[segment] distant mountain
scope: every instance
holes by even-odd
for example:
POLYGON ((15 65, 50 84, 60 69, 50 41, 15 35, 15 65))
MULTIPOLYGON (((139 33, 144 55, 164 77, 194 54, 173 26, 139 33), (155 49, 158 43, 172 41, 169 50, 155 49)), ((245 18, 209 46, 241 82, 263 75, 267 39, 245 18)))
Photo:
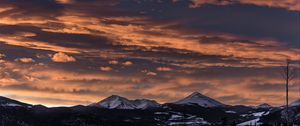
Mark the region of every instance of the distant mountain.
POLYGON ((9 107, 28 107, 33 105, 31 105, 26 103, 20 102, 16 100, 11 99, 4 97, 0 96, 0 106, 9 107))
POLYGON ((202 93, 196 92, 193 93, 185 98, 176 102, 173 103, 176 104, 195 104, 199 105, 203 107, 216 107, 227 106, 222 103, 206 96, 201 94, 202 93))
POLYGON ((113 95, 97 103, 94 103, 88 106, 93 106, 98 107, 112 109, 142 109, 155 108, 160 106, 161 105, 156 102, 157 101, 145 99, 130 100, 126 98, 117 95, 113 95))
POLYGON ((256 106, 256 108, 268 109, 274 107, 266 103, 262 103, 264 104, 259 104, 261 105, 256 106))
POLYGON ((132 101, 134 105, 135 105, 137 109, 142 109, 153 108, 157 108, 161 106, 160 104, 153 100, 143 99, 136 99, 138 100, 134 100, 132 101))
POLYGON ((108 97, 101 101, 100 102, 89 105, 90 106, 94 106, 103 108, 114 109, 135 109, 135 105, 129 100, 123 97, 115 95, 111 95, 113 96, 108 97))
MULTIPOLYGON (((4 97, 0 97, 0 125, 15 126, 79 126, 77 125, 86 126, 95 126, 99 125, 104 126, 128 126, 139 125, 143 126, 172 125, 184 126, 195 125, 241 125, 268 124, 272 125, 285 123, 284 115, 285 109, 284 107, 275 107, 267 108, 271 105, 264 104, 254 107, 240 105, 232 106, 223 104, 199 93, 195 92, 187 97, 175 103, 168 103, 161 105, 156 102, 156 101, 144 99, 130 100, 121 96, 113 95, 99 102, 87 106, 79 105, 71 107, 46 107, 42 105, 32 105, 24 103, 4 97), (151 108, 158 108, 156 109, 149 109, 151 108), (225 106, 223 107, 217 107, 219 106, 225 106)), ((299 100, 294 102, 293 102, 289 108, 291 118, 296 125, 300 125, 300 109, 299 100)))
POLYGON ((300 106, 300 99, 299 99, 295 101, 290 104, 290 106, 300 106))
MULTIPOLYGON (((270 110, 268 115, 265 115, 260 118, 260 121, 266 123, 274 123, 272 124, 279 122, 285 122, 287 114, 286 111, 287 110, 284 104, 283 106, 279 107, 274 107, 271 109, 270 110)), ((288 111, 289 115, 288 113, 289 118, 292 122, 296 123, 295 125, 299 126, 300 124, 300 100, 297 100, 293 102, 289 105, 288 111)))

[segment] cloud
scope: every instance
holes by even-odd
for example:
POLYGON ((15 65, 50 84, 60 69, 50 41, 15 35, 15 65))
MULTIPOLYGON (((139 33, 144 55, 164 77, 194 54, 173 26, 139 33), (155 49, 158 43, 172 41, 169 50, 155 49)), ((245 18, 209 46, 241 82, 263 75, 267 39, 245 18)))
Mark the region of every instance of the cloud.
POLYGON ((129 61, 126 61, 121 64, 125 66, 129 66, 133 65, 133 62, 129 61))
POLYGON ((14 60, 16 61, 26 63, 36 62, 35 61, 35 60, 31 58, 27 58, 23 57, 25 58, 18 58, 14 60))
POLYGON ((60 52, 56 53, 51 57, 52 61, 57 62, 74 62, 77 60, 75 58, 64 53, 60 52))
POLYGON ((149 72, 146 73, 146 75, 152 76, 156 76, 157 74, 157 73, 149 71, 149 72))
POLYGON ((0 58, 2 58, 6 56, 5 54, 0 53, 0 58))
MULTIPOLYGON (((12 77, 12 75, 8 72, 3 72, 3 69, 0 69, 2 72, 0 72, 0 79, 1 85, 7 85, 17 83, 18 81, 12 77)), ((4 62, 0 62, 0 66, 1 64, 2 63, 4 62)))
MULTIPOLYGON (((194 8, 196 7, 200 7, 204 4, 209 4, 222 5, 237 4, 252 4, 258 6, 263 6, 279 8, 284 8, 290 10, 295 10, 299 11, 300 9, 300 2, 296 0, 287 0, 283 1, 273 0, 236 0, 238 1, 232 0, 213 0, 191 0, 192 3, 190 7, 194 8)), ((175 0, 177 1, 179 0, 175 0)))
POLYGON ((140 72, 145 73, 145 75, 152 76, 156 76, 158 74, 155 72, 153 72, 147 69, 145 69, 140 72))
POLYGON ((172 71, 174 69, 167 67, 159 67, 155 69, 158 71, 164 71, 162 72, 172 71))
POLYGON ((17 32, 16 35, 19 36, 28 37, 32 37, 36 36, 36 34, 31 32, 17 32))
MULTIPOLYGON (((280 84, 282 80, 276 75, 286 58, 290 57, 295 66, 299 64, 299 47, 292 45, 287 45, 287 42, 294 41, 298 42, 298 12, 277 8, 282 3, 266 5, 252 2, 245 3, 237 2, 211 1, 211 4, 224 5, 226 6, 201 6, 209 1, 200 2, 198 8, 190 8, 186 5, 191 3, 173 4, 169 0, 165 0, 160 3, 149 1, 142 1, 137 4, 133 1, 100 1, 92 0, 88 2, 80 0, 53 0, 47 1, 33 0, 25 3, 20 2, 0 1, 0 44, 0 52, 4 52, 6 56, 0 60, 0 90, 3 95, 13 95, 17 98, 33 103, 39 103, 53 105, 64 105, 87 104, 91 102, 96 102, 112 94, 118 94, 131 98, 149 98, 157 100, 162 103, 169 102, 182 98, 192 92, 197 91, 228 104, 241 104, 254 105, 267 101, 275 105, 280 105, 283 99, 280 84), (13 61, 21 57, 36 57, 38 54, 38 62, 26 63, 13 61), (57 64, 49 61, 48 54, 54 54, 49 57, 55 62, 74 62, 57 64), (139 7, 153 5, 150 9, 139 7), (255 19, 251 23, 248 19, 255 19), (140 14, 141 9, 145 14, 140 14), (61 99, 53 99, 54 96, 61 99), (252 93, 254 89, 257 93, 252 93), (260 5, 255 6, 249 4, 260 5)), ((296 99, 298 95, 295 86, 291 86, 291 99, 296 99)))
POLYGON ((78 53, 80 52, 79 49, 71 48, 60 46, 58 46, 53 44, 47 43, 49 42, 40 41, 32 39, 23 36, 19 36, 13 35, 15 36, 9 35, 2 35, 0 32, 0 43, 2 43, 15 46, 20 46, 28 48, 35 49, 51 51, 59 52, 74 53, 78 53))
POLYGON ((102 71, 112 71, 113 69, 111 67, 107 66, 101 66, 100 69, 102 71))
POLYGON ((119 63, 117 60, 113 60, 109 61, 109 64, 115 65, 119 63))
MULTIPOLYGON (((188 74, 174 71, 167 74, 161 74, 157 77, 157 73, 147 70, 143 70, 143 74, 133 72, 129 74, 114 74, 108 71, 103 73, 93 72, 88 69, 82 69, 79 67, 76 69, 63 69, 53 66, 52 67, 33 64, 18 64, 18 62, 11 62, 7 61, 1 64, 2 65, 0 73, 1 77, 6 79, 0 79, 6 85, 0 85, 0 91, 4 94, 15 94, 21 94, 27 97, 37 97, 42 95, 41 98, 46 99, 56 97, 60 97, 69 101, 75 101, 77 102, 59 103, 51 102, 51 103, 41 100, 36 99, 28 100, 24 100, 33 103, 44 103, 48 105, 59 105, 63 104, 68 105, 74 105, 77 103, 86 104, 92 102, 96 102, 112 94, 118 94, 126 96, 130 98, 150 98, 155 99, 162 103, 176 100, 183 97, 196 90, 201 92, 206 95, 228 104, 244 104, 255 105, 267 100, 272 104, 277 105, 281 104, 283 90, 279 92, 282 88, 275 86, 282 81, 273 68, 262 68, 258 69, 246 68, 207 68, 202 70, 198 70, 199 73, 192 73, 188 74), (223 98, 224 94, 227 96, 238 96, 240 97, 223 98), (254 94, 250 92, 254 90, 258 91, 254 94), (262 90, 256 90, 262 86, 262 90)), ((295 99, 297 95, 297 86, 291 86, 291 99, 295 99)), ((62 64, 64 68, 69 65, 62 64)), ((105 69, 109 68, 105 65, 105 69)))
POLYGON ((13 7, 1 7, 0 12, 1 13, 2 13, 9 10, 13 9, 13 7))
MULTIPOLYGON (((109 40, 105 46, 109 46, 110 48, 107 54, 101 49, 97 49, 97 47, 104 47, 95 42, 73 42, 57 43, 58 40, 54 40, 50 42, 33 39, 32 37, 39 38, 38 34, 30 35, 25 35, 16 37, 12 36, 3 35, 2 39, 3 43, 30 48, 54 51, 56 52, 73 53, 80 53, 85 52, 86 55, 95 55, 97 52, 101 57, 119 54, 117 58, 122 57, 127 57, 129 53, 121 49, 127 46, 136 46, 141 48, 145 48, 152 51, 152 49, 158 51, 153 48, 160 47, 172 49, 177 51, 182 50, 186 50, 192 53, 211 56, 216 56, 232 57, 232 59, 245 60, 236 67, 263 67, 268 66, 273 67, 274 65, 278 66, 277 62, 286 58, 289 57, 294 60, 300 59, 294 55, 300 51, 297 49, 283 48, 280 46, 280 42, 273 40, 255 39, 247 43, 241 42, 242 38, 239 36, 224 34, 208 34, 204 32, 190 32, 189 29, 181 31, 178 28, 174 29, 170 29, 164 24, 158 23, 154 20, 143 16, 104 16, 99 18, 87 12, 80 12, 80 14, 86 16, 79 16, 75 10, 67 9, 67 14, 58 15, 47 22, 42 23, 38 25, 27 23, 28 25, 32 25, 37 27, 48 34, 52 33, 54 37, 45 40, 48 40, 57 36, 66 35, 61 38, 66 38, 77 35, 79 36, 84 35, 103 37, 109 40), (218 36, 220 42, 202 42, 202 36, 213 37, 218 36), (52 23, 55 22, 55 25, 48 25, 52 23), (277 52, 271 50, 281 50, 277 52), (80 47, 87 47, 83 49, 80 47)), ((238 64, 222 63, 206 63, 202 64, 202 67, 209 66, 221 66, 234 67, 238 64)), ((195 66, 195 64, 187 64, 181 66, 195 66)), ((157 50, 162 52, 164 50, 157 50)), ((182 63, 174 65, 181 65, 182 63)), ((78 41, 76 38, 74 41, 78 41)))
MULTIPOLYGON (((199 37, 204 36, 213 36, 211 35, 206 35, 203 33, 194 33, 196 37, 190 37, 186 34, 190 33, 183 33, 175 30, 165 29, 161 28, 161 26, 152 26, 152 29, 148 30, 147 26, 137 25, 125 25, 115 24, 101 25, 101 20, 93 18, 88 19, 74 16, 63 16, 58 19, 65 23, 66 26, 73 25, 86 29, 96 30, 100 32, 104 32, 110 40, 114 43, 123 46, 138 46, 148 48, 162 47, 175 49, 180 50, 187 50, 196 53, 207 55, 211 55, 230 56, 239 59, 239 58, 252 59, 268 59, 271 61, 276 61, 285 59, 287 56, 294 60, 298 60, 299 58, 294 56, 300 51, 298 49, 292 50, 288 50, 277 45, 281 45, 278 41, 259 39, 247 43, 238 41, 244 40, 238 36, 222 34, 217 34, 221 41, 232 41, 229 43, 220 42, 218 43, 206 43, 199 41, 199 37), (147 34, 147 32, 155 33, 157 34, 147 34), (75 22, 70 23, 69 20, 73 20, 75 22), (275 49, 280 51, 271 51, 275 49), (121 40, 127 40, 125 41, 119 41, 121 40), (162 32, 164 31, 169 31, 167 32, 162 32), (94 24, 98 24, 97 26, 94 24), (231 42, 236 41, 238 42, 231 42)), ((88 34, 98 35, 100 34, 92 32, 88 34)))
POLYGON ((64 4, 70 4, 74 2, 74 0, 55 0, 59 3, 64 4))

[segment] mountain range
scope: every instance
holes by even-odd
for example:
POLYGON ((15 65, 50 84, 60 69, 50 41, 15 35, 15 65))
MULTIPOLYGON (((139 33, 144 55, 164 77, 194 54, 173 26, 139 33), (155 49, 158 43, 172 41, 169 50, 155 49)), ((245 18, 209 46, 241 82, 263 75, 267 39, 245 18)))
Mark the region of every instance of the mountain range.
POLYGON ((221 107, 226 105, 209 97, 205 96, 198 92, 195 92, 185 98, 178 101, 173 104, 194 104, 204 107, 221 107))
POLYGON ((98 107, 112 109, 142 109, 155 108, 160 107, 160 104, 153 100, 143 99, 129 100, 126 98, 119 96, 115 95, 113 95, 97 103, 90 104, 89 106, 93 106, 98 107))
MULTIPOLYGON (((116 95, 110 96, 98 102, 86 106, 80 105, 69 107, 53 107, 49 108, 45 106, 28 104, 4 97, 0 97, 0 125, 15 126, 94 126, 130 126, 134 125, 151 126, 158 125, 165 126, 174 125, 178 126, 195 125, 237 125, 241 126, 246 125, 251 125, 268 124, 272 125, 284 123, 286 112, 284 106, 274 107, 265 103, 257 106, 227 105, 197 92, 195 92, 190 95, 180 100, 170 103, 160 104, 154 100, 142 99, 129 100, 127 98, 116 95)), ((300 124, 300 99, 290 104, 289 111, 290 119, 296 124, 300 124)))
MULTIPOLYGON (((163 106, 157 102, 153 100, 143 99, 130 100, 126 98, 117 95, 113 95, 104 99, 99 102, 90 104, 89 106, 93 106, 102 108, 113 109, 142 109, 157 108, 163 106)), ((206 96, 205 96, 198 92, 195 92, 190 95, 184 98, 173 103, 173 104, 184 105, 186 104, 189 105, 193 104, 198 105, 204 107, 219 107, 226 106, 226 105, 220 102, 206 96)))

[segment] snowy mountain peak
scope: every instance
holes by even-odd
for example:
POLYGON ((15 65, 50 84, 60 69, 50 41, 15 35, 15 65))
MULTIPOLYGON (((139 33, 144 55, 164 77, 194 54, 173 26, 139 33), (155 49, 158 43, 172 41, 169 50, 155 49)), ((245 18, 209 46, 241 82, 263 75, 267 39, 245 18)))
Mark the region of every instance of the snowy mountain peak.
POLYGON ((195 104, 205 107, 214 107, 223 106, 225 105, 213 99, 201 94, 202 93, 196 92, 195 92, 185 98, 174 103, 175 104, 195 104))
POLYGON ((117 95, 112 95, 108 97, 107 96, 106 100, 129 100, 125 98, 117 95))
POLYGON ((300 106, 300 99, 299 99, 295 101, 290 104, 290 106, 300 106))
POLYGON ((198 92, 194 92, 187 97, 199 97, 197 98, 205 97, 205 96, 198 92))
POLYGON ((92 104, 89 106, 94 106, 103 108, 116 109, 134 109, 135 107, 129 100, 123 97, 116 95, 112 95, 97 103, 92 104))
POLYGON ((94 106, 103 108, 114 109, 143 109, 159 107, 161 105, 156 102, 157 101, 145 99, 129 100, 126 98, 117 95, 113 95, 97 103, 92 104, 89 106, 94 106))

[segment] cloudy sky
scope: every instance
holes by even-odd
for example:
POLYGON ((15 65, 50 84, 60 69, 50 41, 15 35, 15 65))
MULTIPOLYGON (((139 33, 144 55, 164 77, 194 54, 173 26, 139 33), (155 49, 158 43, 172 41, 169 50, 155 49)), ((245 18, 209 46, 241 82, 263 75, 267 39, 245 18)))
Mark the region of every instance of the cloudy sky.
MULTIPOLYGON (((42 104, 50 106, 66 106, 96 102, 113 94, 119 95, 132 99, 141 98, 154 99, 161 103, 172 102, 196 91, 227 104, 236 104, 255 105, 266 102, 275 105, 284 105, 284 81, 280 75, 285 59, 290 59, 294 68, 299 70, 300 62, 299 28, 300 4, 298 0, 287 0, 283 1, 271 0, 0 0, 0 95, 34 104, 42 104)), ((300 97, 298 92, 300 79, 299 75, 290 85, 290 97, 292 101, 300 97)))

